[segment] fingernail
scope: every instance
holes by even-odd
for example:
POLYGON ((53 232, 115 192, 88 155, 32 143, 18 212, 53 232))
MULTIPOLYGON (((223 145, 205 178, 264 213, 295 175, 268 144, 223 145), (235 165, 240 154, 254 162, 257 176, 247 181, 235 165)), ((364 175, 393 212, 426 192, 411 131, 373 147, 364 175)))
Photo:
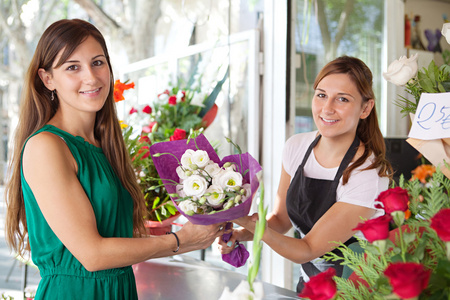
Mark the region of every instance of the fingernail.
POLYGON ((230 247, 234 244, 230 241, 228 241, 227 244, 228 247, 230 247))

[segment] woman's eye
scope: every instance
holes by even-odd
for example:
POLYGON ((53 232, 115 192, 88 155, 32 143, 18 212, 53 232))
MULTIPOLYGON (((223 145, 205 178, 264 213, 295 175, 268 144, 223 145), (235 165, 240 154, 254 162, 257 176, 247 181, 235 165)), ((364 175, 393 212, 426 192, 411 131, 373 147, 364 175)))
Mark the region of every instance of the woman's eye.
POLYGON ((348 102, 348 99, 344 97, 340 97, 339 96, 338 101, 343 102, 348 102))
POLYGON ((321 98, 325 98, 326 96, 326 95, 322 93, 318 93, 317 95, 316 93, 316 97, 321 98))
POLYGON ((100 66, 104 64, 104 62, 100 60, 96 60, 98 61, 94 61, 93 64, 95 66, 100 66))
POLYGON ((72 66, 67 67, 66 70, 73 71, 73 70, 77 70, 78 68, 78 66, 74 65, 70 65, 72 66))

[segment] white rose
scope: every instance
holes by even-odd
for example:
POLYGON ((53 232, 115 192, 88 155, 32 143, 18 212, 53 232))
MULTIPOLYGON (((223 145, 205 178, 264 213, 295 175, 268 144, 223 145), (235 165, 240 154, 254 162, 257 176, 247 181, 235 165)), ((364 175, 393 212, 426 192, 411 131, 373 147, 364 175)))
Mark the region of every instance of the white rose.
POLYGON ((178 207, 184 212, 188 214, 191 212, 197 213, 198 211, 198 207, 196 203, 190 200, 185 200, 178 203, 178 207))
POLYGON ((219 179, 219 185, 225 190, 229 190, 242 185, 242 181, 243 179, 241 174, 237 172, 235 172, 231 170, 228 170, 221 174, 221 175, 219 179))
POLYGON ((186 196, 192 196, 201 197, 205 192, 208 187, 208 184, 206 180, 202 176, 196 175, 192 175, 187 178, 187 179, 183 181, 184 193, 185 191, 186 196))
POLYGON ((206 94, 202 93, 195 93, 190 103, 192 105, 203 107, 204 107, 204 101, 206 98, 206 94))
POLYGON ((251 196, 251 185, 247 183, 243 185, 242 188, 245 189, 245 195, 241 195, 243 196, 243 198, 242 202, 246 201, 243 199, 246 199, 251 196))
POLYGON ((184 95, 182 91, 183 90, 179 90, 176 96, 176 101, 177 103, 182 102, 182 97, 183 99, 184 95))
POLYGON ((449 43, 450 45, 450 23, 444 23, 442 29, 441 34, 442 32, 442 34, 445 38, 448 44, 449 43))
POLYGON ((178 176, 180 179, 180 183, 188 177, 185 172, 185 170, 182 166, 178 166, 176 169, 176 172, 178 176))
POLYGON ((203 150, 197 150, 192 154, 191 159, 192 163, 196 165, 200 168, 204 168, 208 163, 210 160, 207 152, 203 150))
POLYGON ((176 193, 177 193, 179 197, 183 198, 187 196, 186 195, 183 189, 185 187, 181 184, 177 185, 176 186, 176 193))
POLYGON ((211 195, 206 197, 207 200, 210 206, 216 208, 221 207, 222 205, 223 200, 225 196, 225 194, 223 190, 220 186, 212 185, 206 190, 206 193, 210 193, 211 195))
POLYGON ((169 95, 165 94, 167 93, 163 93, 158 96, 158 101, 162 103, 166 103, 168 101, 169 95))
POLYGON ((180 160, 183 167, 189 169, 192 164, 192 156, 195 152, 195 151, 191 149, 187 149, 183 155, 182 154, 181 160, 180 160))
POLYGON ((213 176, 212 180, 212 184, 215 185, 221 186, 221 183, 220 179, 222 175, 226 172, 224 169, 220 168, 218 172, 213 176))
POLYGON ((402 86, 406 84, 410 79, 417 75, 418 67, 417 60, 418 58, 418 53, 415 54, 408 59, 405 55, 401 57, 390 64, 387 70, 387 72, 383 72, 383 77, 388 81, 398 86, 402 86))
POLYGON ((214 162, 210 160, 207 165, 206 165, 204 169, 208 174, 209 176, 214 177, 222 170, 217 163, 214 162))

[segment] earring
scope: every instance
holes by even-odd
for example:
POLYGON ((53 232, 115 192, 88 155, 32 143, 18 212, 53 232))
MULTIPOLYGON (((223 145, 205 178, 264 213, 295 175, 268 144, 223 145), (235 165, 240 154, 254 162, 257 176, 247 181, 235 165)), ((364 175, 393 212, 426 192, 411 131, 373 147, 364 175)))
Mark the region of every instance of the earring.
POLYGON ((54 100, 56 92, 56 90, 52 90, 51 93, 51 101, 55 101, 54 100))

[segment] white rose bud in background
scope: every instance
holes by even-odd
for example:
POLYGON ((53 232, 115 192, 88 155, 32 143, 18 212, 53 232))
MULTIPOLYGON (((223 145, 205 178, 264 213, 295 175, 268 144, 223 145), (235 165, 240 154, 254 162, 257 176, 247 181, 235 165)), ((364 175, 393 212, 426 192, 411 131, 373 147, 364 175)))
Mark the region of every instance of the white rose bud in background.
POLYGON ((183 167, 179 166, 176 168, 176 172, 178 176, 180 179, 180 183, 184 182, 182 181, 184 180, 188 177, 185 170, 184 171, 183 167))
POLYGON ((398 86, 402 86, 406 84, 410 79, 417 75, 418 67, 417 61, 418 57, 418 54, 416 54, 407 59, 405 55, 401 57, 390 64, 386 72, 383 72, 383 77, 388 81, 398 86))
POLYGON ((208 187, 208 184, 206 180, 202 176, 196 175, 192 175, 183 181, 184 193, 185 191, 186 196, 190 196, 201 197, 205 192, 208 187))
POLYGON ((445 38, 448 44, 449 43, 450 45, 450 23, 444 23, 442 29, 441 34, 442 32, 442 34, 445 38))

